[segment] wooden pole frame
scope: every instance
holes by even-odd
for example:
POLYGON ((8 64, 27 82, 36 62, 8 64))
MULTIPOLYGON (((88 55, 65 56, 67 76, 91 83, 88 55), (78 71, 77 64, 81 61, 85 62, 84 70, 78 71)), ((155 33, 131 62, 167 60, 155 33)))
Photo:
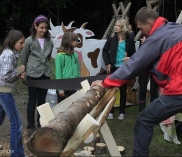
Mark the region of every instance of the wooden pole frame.
POLYGON ((114 15, 107 29, 106 30, 106 31, 103 36, 102 39, 107 39, 107 38, 109 35, 110 33, 112 36, 113 32, 113 27, 115 23, 116 20, 119 19, 119 18, 128 20, 128 19, 127 15, 126 15, 129 10, 132 3, 130 1, 127 5, 125 9, 123 3, 124 2, 119 2, 119 6, 118 9, 117 9, 115 4, 113 2, 112 6, 114 13, 114 15), (119 14, 120 10, 122 14, 120 16, 119 14))

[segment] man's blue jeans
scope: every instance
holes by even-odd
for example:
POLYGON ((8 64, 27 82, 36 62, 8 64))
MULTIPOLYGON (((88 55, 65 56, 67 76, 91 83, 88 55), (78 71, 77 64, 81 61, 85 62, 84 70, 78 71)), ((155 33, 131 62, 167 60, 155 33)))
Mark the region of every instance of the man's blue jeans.
POLYGON ((11 153, 11 157, 24 157, 24 151, 22 141, 22 124, 20 116, 14 99, 11 93, 1 93, 0 91, 0 125, 2 124, 5 118, 5 115, 7 115, 10 121, 10 143, 11 153))

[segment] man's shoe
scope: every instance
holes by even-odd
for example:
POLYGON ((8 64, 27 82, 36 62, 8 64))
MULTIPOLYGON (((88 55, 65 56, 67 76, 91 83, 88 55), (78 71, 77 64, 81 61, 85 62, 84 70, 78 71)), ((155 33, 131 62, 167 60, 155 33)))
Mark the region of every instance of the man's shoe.
POLYGON ((109 119, 114 119, 113 114, 114 113, 109 113, 108 118, 109 119))
POLYGON ((125 114, 121 113, 118 118, 120 120, 124 120, 124 115, 125 114))

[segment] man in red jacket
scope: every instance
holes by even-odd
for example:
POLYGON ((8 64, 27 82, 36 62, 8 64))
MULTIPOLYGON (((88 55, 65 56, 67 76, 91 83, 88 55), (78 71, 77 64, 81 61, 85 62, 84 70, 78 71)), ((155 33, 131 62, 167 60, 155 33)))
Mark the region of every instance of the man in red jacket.
POLYGON ((153 126, 158 124, 162 121, 182 111, 182 36, 182 28, 181 24, 169 22, 164 18, 159 16, 157 12, 147 7, 142 7, 137 13, 135 19, 137 26, 143 34, 147 35, 145 42, 130 58, 127 62, 126 62, 116 71, 103 80, 97 80, 92 83, 91 87, 96 85, 105 88, 118 87, 123 85, 133 78, 137 76, 143 72, 148 71, 153 77, 159 86, 164 88, 163 95, 159 96, 158 98, 153 100, 138 116, 136 122, 134 130, 134 139, 133 156, 147 157, 149 154, 149 147, 153 134, 153 126))

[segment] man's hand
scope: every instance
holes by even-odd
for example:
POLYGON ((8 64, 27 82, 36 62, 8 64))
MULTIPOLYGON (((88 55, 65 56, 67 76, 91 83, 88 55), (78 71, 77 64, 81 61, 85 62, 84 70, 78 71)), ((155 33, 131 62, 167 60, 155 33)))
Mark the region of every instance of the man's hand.
POLYGON ((143 44, 146 38, 146 36, 142 36, 144 37, 140 38, 141 42, 141 44, 143 44))
POLYGON ((104 86, 102 84, 102 80, 97 80, 93 82, 92 83, 90 88, 92 88, 94 86, 98 86, 104 88, 104 86))

